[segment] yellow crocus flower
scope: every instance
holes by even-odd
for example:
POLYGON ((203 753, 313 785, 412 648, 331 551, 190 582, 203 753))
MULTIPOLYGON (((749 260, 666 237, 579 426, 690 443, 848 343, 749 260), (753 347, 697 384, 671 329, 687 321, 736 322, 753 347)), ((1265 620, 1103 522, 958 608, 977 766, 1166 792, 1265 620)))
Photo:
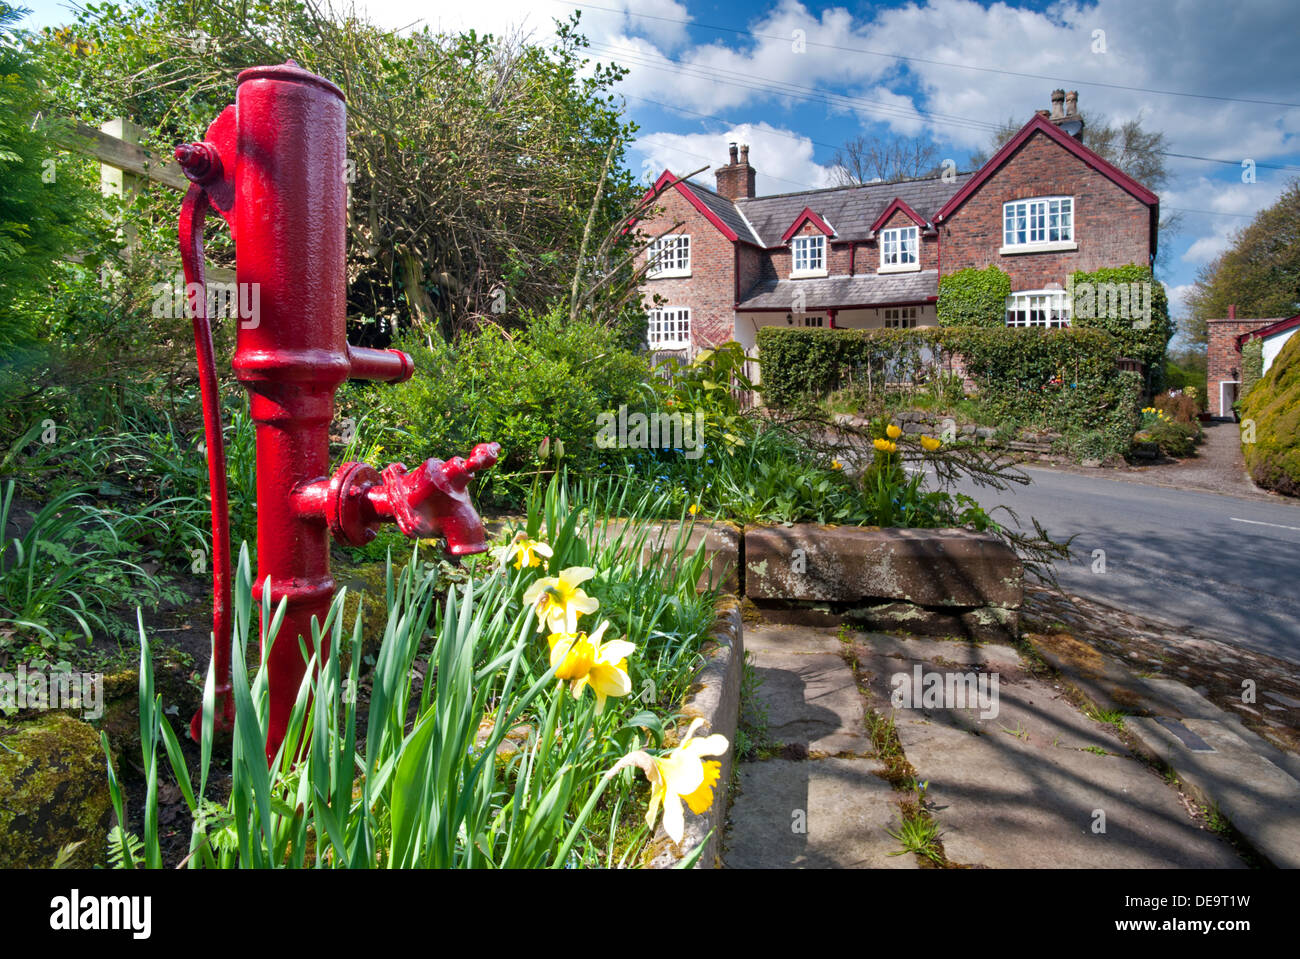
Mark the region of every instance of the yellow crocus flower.
POLYGON ((571 567, 561 571, 557 577, 541 577, 528 587, 523 596, 523 602, 534 607, 537 616, 539 633, 549 627, 553 633, 576 633, 578 616, 593 613, 599 608, 599 600, 589 596, 579 586, 595 575, 595 570, 588 567, 571 567))
POLYGON ((642 769, 651 784, 651 796, 646 818, 647 825, 653 830, 661 804, 663 809, 663 826, 675 844, 680 844, 684 833, 683 800, 697 816, 703 813, 712 805, 714 788, 720 776, 721 764, 717 760, 705 761, 702 756, 724 756, 730 745, 725 736, 718 733, 697 741, 693 734, 705 720, 697 717, 692 722, 682 743, 667 755, 655 757, 639 750, 625 756, 610 772, 611 776, 623 768, 634 765, 642 769))
POLYGON ((625 640, 615 640, 601 644, 601 639, 609 624, 606 620, 589 636, 585 633, 552 633, 549 637, 551 666, 555 668, 557 679, 569 681, 572 694, 576 699, 589 684, 596 695, 596 714, 603 712, 607 697, 621 698, 631 692, 632 686, 627 670, 627 657, 635 651, 635 645, 625 640))
POLYGON ((894 424, 889 424, 886 429, 886 434, 889 439, 894 440, 898 439, 902 434, 901 428, 894 424))
POLYGON ((920 439, 921 446, 928 452, 935 452, 941 445, 941 440, 926 435, 922 435, 920 439))

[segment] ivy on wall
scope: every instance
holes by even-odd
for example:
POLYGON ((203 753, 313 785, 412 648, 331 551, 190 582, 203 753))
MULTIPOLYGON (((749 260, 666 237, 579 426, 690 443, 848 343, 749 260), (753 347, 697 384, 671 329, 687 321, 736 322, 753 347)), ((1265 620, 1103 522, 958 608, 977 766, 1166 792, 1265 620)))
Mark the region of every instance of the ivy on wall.
POLYGON ((940 327, 997 327, 1005 325, 1006 301, 1012 290, 1009 276, 994 264, 985 269, 970 268, 956 271, 941 278, 936 309, 940 327))

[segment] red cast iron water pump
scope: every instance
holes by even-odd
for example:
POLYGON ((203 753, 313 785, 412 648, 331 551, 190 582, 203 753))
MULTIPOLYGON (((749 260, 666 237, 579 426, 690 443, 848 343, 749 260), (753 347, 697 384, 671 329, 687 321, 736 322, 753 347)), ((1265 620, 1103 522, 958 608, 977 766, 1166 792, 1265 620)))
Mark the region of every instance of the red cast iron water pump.
MULTIPOLYGON (((243 301, 257 304, 252 316, 240 316, 233 365, 237 378, 249 392, 256 431, 258 573, 253 592, 258 601, 269 578, 273 604, 286 600, 286 614, 268 660, 270 709, 266 754, 272 757, 282 741, 306 666, 297 637, 312 648, 312 618, 323 621, 335 591, 329 568, 329 537, 356 546, 371 540, 381 522, 394 521, 408 537, 445 537, 447 553, 460 556, 486 551, 485 532, 465 489, 476 472, 494 466, 500 451, 497 443, 478 444, 467 459, 429 460, 410 473, 398 462, 380 470, 353 461, 328 474, 328 438, 337 387, 348 378, 400 383, 413 375, 414 362, 404 351, 357 348, 346 342, 346 107, 339 88, 289 61, 284 65, 255 67, 239 73, 235 105, 227 107, 207 130, 204 142, 177 147, 176 156, 191 184, 181 207, 179 238, 198 356, 212 501, 214 600, 213 666, 216 689, 216 729, 229 732, 234 722, 230 651, 231 568, 225 456, 204 272, 203 224, 209 206, 228 222, 236 247, 236 278, 243 301)), ((190 724, 192 737, 199 739, 201 711, 190 724)))

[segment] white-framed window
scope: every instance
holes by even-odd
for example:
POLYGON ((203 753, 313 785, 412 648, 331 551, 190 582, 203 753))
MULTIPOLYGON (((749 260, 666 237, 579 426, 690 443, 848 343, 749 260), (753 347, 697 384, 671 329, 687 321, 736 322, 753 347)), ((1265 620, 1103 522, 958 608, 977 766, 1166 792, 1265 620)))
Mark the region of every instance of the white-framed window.
POLYGON ((826 237, 821 235, 794 237, 791 242, 792 250, 792 275, 825 275, 827 270, 825 253, 826 237))
POLYGON ((1038 290, 1013 293, 1007 298, 1006 313, 1006 325, 1013 327, 1070 327, 1071 309, 1070 297, 1065 290, 1038 290))
POLYGON ((887 308, 883 309, 883 325, 887 328, 913 328, 917 325, 918 311, 917 306, 907 307, 887 308))
POLYGON ((686 277, 691 275, 690 248, 690 236, 683 234, 669 234, 652 241, 647 250, 650 267, 647 274, 649 278, 686 277))
POLYGON ((1003 252, 1017 248, 1044 247, 1073 248, 1075 244, 1074 227, 1074 209, 1072 197, 1044 197, 1007 202, 1003 204, 1004 216, 1004 231, 1003 252))
POLYGON ((689 347, 691 342, 690 327, 690 309, 682 307, 669 307, 660 309, 654 309, 649 312, 647 345, 652 349, 684 349, 689 347))
POLYGON ((914 226, 882 230, 879 234, 880 262, 880 271, 919 269, 918 250, 918 229, 914 226))

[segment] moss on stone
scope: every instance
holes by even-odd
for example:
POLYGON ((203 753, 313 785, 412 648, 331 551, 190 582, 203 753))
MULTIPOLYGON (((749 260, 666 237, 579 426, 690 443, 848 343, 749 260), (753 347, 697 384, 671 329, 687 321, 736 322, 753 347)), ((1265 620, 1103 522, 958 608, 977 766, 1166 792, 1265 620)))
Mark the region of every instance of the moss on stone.
MULTIPOLYGON (((1291 336, 1267 372, 1244 400, 1242 408, 1243 425, 1252 420, 1255 442, 1243 442, 1245 461, 1252 478, 1261 487, 1292 496, 1300 496, 1300 336, 1291 336)), ((1249 428, 1244 428, 1243 440, 1249 439, 1249 428)))
POLYGON ((0 868, 50 868, 62 847, 80 842, 68 865, 83 868, 104 864, 107 833, 111 823, 111 804, 104 757, 97 732, 87 724, 56 711, 22 723, 0 721, 0 780, 4 791, 0 801, 0 868))

